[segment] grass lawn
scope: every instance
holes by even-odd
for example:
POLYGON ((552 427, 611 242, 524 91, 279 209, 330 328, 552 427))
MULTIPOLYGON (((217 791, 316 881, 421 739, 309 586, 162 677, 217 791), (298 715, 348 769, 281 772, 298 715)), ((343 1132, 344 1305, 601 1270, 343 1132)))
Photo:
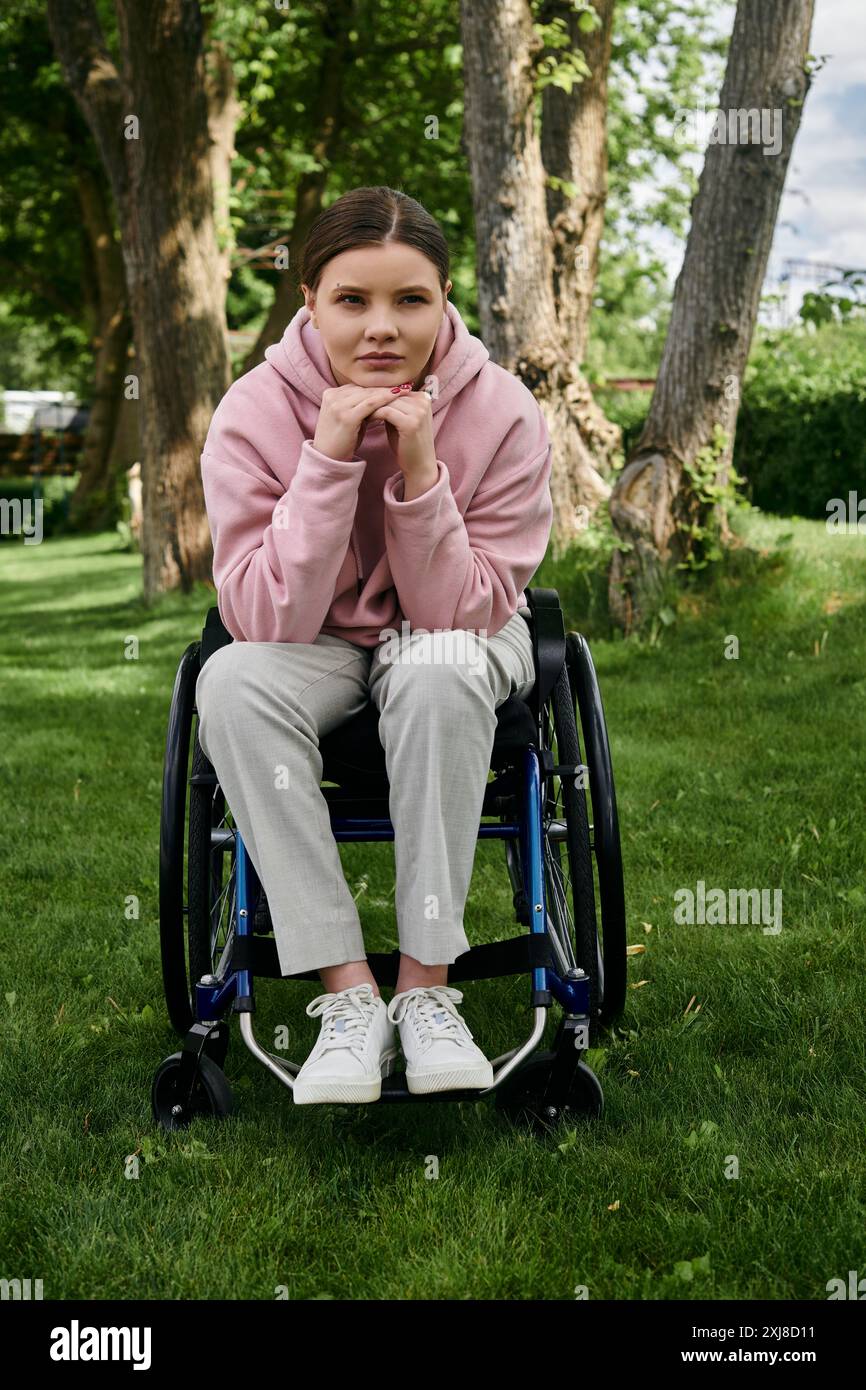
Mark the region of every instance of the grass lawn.
MULTIPOLYGON (((226 1069, 239 1104, 235 1117, 166 1135, 150 1119, 150 1082, 158 1063, 179 1045, 164 1013, 158 939, 158 831, 166 718, 177 662, 216 598, 205 586, 145 608, 139 599, 141 562, 110 534, 0 546, 3 734, 0 770, 8 808, 0 858, 3 911, 0 1089, 6 1101, 0 1173, 2 1276, 44 1280, 44 1298, 273 1299, 282 1285, 292 1298, 572 1300, 582 1284, 592 1299, 825 1299, 828 1280, 866 1269, 864 950, 866 791, 866 537, 828 535, 823 523, 751 515, 736 523, 753 548, 733 553, 723 576, 684 596, 677 619, 652 644, 589 635, 605 701, 623 836, 629 941, 647 948, 630 959, 627 1013, 590 1059, 605 1088, 606 1114, 538 1141, 484 1103, 300 1108, 243 1046, 235 1018, 226 1069), (782 890, 782 929, 675 922, 676 893, 710 888, 782 890), (724 657, 731 635, 740 642, 737 660, 724 657)), ((373 951, 395 946, 392 845, 342 844, 339 851, 373 951)), ((491 1058, 527 1036, 529 980, 521 978, 467 984, 462 1012, 491 1058)), ((465 924, 472 942, 516 933, 501 842, 479 842, 465 924)), ((290 1026, 293 1061, 305 1059, 319 1031, 303 1009, 322 987, 263 980, 257 987, 256 1033, 268 1047, 278 1024, 290 1026)), ((533 582, 560 588, 570 628, 582 629, 581 611, 554 565, 546 563, 533 582)))

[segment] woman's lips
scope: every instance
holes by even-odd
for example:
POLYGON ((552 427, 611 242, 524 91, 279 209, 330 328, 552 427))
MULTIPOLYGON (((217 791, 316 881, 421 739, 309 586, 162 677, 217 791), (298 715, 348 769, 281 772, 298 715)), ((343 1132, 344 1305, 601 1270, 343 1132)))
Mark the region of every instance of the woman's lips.
POLYGON ((398 356, 394 357, 367 357, 359 358, 360 361, 372 366, 395 366, 404 359, 398 356))

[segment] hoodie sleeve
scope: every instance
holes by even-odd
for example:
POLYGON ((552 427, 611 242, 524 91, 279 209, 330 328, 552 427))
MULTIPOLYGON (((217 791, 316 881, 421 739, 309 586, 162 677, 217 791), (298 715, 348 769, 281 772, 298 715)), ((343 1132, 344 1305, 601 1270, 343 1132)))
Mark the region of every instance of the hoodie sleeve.
POLYGON ((537 416, 533 427, 523 425, 501 444, 462 517, 451 488, 447 465, 437 457, 438 479, 429 490, 408 502, 403 501, 404 474, 391 475, 384 487, 386 547, 400 607, 412 628, 482 630, 488 638, 497 634, 516 610, 520 594, 545 557, 554 515, 549 487, 552 447, 544 418, 536 403, 537 416))
POLYGON ((203 487, 214 552, 213 572, 222 622, 237 641, 314 642, 333 600, 336 582, 349 545, 365 461, 356 457, 346 461, 330 459, 306 440, 302 444, 298 466, 285 493, 271 471, 240 455, 234 459, 205 450, 201 457, 203 487))

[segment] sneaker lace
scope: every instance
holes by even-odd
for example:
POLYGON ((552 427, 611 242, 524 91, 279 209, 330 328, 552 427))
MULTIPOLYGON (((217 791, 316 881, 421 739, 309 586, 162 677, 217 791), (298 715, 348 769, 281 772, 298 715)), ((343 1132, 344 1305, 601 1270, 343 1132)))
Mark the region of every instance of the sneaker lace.
POLYGON ((459 1002, 464 998, 461 992, 449 986, 419 987, 397 997, 389 1010, 389 1016, 394 1023, 399 1023, 407 1013, 411 1005, 412 1011, 410 1016, 421 1046, 426 1050, 437 1040, 445 1038, 459 1043, 471 1040, 473 1036, 466 1023, 457 1012, 454 1001, 459 1002))
POLYGON ((365 1033, 372 1017, 372 1007, 375 999, 371 986, 364 984, 336 993, 328 993, 318 996, 307 1005, 306 1012, 310 1017, 324 1015, 319 1042, 322 1053, 331 1048, 349 1048, 358 1054, 363 1051, 365 1033))

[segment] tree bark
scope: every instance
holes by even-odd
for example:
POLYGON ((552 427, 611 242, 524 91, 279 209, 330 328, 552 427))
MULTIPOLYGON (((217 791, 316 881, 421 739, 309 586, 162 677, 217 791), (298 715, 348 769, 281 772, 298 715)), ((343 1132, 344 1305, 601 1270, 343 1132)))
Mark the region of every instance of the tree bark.
MULTIPOLYGON (((579 367, 585 361, 607 199, 608 146, 607 129, 607 86, 611 55, 614 0, 593 0, 601 25, 588 33, 579 29, 579 18, 567 0, 557 0, 544 6, 543 17, 546 22, 557 16, 564 20, 573 48, 580 48, 591 72, 568 93, 554 83, 545 87, 542 97, 542 158, 546 173, 577 190, 555 185, 546 189, 547 217, 554 236, 554 298, 561 338, 579 367)), ((600 409, 584 376, 580 372, 566 391, 581 437, 601 473, 608 475, 612 454, 622 446, 622 432, 600 409)))
POLYGON ((92 272, 86 288, 92 326, 91 341, 94 355, 91 409, 82 444, 79 480, 70 499, 70 523, 76 530, 99 529, 114 525, 118 515, 111 461, 113 442, 123 398, 123 383, 131 327, 126 297, 122 254, 114 235, 114 222, 100 182, 87 167, 79 167, 75 177, 92 272))
POLYGON ((225 315, 227 253, 217 242, 214 171, 230 157, 233 80, 230 63, 217 51, 206 68, 202 17, 197 0, 116 0, 121 66, 119 74, 107 50, 92 0, 48 0, 47 15, 53 43, 66 79, 94 135, 112 186, 119 224, 141 392, 144 594, 148 602, 162 590, 179 587, 187 591, 196 579, 212 580, 212 549, 200 473, 200 451, 213 411, 231 382, 225 315), (211 129, 209 101, 217 100, 215 128, 211 129))
POLYGON ((537 128, 535 79, 544 42, 534 30, 529 0, 461 0, 465 87, 465 131, 472 178, 476 229, 479 306, 483 335, 494 360, 521 377, 543 408, 554 444, 551 485, 554 510, 552 545, 556 555, 570 544, 611 489, 603 474, 621 435, 593 404, 589 387, 580 370, 603 216, 606 181, 605 128, 606 82, 613 0, 596 0, 603 27, 593 35, 582 34, 569 4, 547 5, 544 20, 561 13, 575 44, 591 55, 592 77, 568 93, 549 84, 543 91, 544 148, 537 128), (551 191, 546 181, 549 174, 576 184, 577 194, 551 191), (586 247, 585 269, 574 254, 579 245, 586 247))
POLYGON ((783 186, 810 79, 806 66, 814 0, 739 0, 719 104, 720 118, 708 144, 657 381, 645 427, 610 497, 610 513, 617 534, 633 548, 614 553, 609 576, 609 604, 612 617, 626 632, 643 623, 657 601, 667 569, 697 554, 693 529, 712 527, 723 541, 728 534, 722 508, 701 497, 688 473, 702 450, 713 449, 717 430, 722 430, 721 447, 714 450, 714 484, 723 486, 728 480, 743 372, 748 358, 783 186), (749 112, 764 113, 764 133, 742 119, 749 112))

